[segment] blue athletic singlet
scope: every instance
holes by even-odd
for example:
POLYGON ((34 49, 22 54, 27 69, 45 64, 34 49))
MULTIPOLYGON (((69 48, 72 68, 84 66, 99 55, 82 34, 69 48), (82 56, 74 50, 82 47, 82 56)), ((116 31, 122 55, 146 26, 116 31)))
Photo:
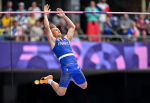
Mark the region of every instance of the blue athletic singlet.
POLYGON ((61 66, 63 66, 69 63, 74 63, 72 62, 77 63, 76 59, 73 54, 72 49, 71 49, 69 41, 65 38, 64 39, 60 40, 62 39, 56 39, 55 45, 53 49, 53 53, 54 52, 56 56, 60 61, 61 66))
POLYGON ((86 81, 85 77, 80 68, 78 64, 77 63, 76 59, 73 54, 72 49, 71 49, 69 41, 65 38, 63 39, 56 39, 55 45, 53 49, 53 51, 57 57, 60 61, 61 67, 62 68, 61 71, 61 77, 59 85, 59 87, 63 87, 67 88, 69 83, 70 83, 71 78, 73 78, 74 81, 79 85, 85 83, 86 81), (68 63, 72 63, 74 64, 69 64, 68 63), (68 64, 69 65, 65 65, 67 64, 68 64))

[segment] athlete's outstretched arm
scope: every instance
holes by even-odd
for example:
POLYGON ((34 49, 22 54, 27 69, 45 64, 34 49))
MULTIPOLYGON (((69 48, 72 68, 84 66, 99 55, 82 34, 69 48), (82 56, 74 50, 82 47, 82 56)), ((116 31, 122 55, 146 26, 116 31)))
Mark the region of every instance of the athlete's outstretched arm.
MULTIPOLYGON (((64 18, 67 23, 69 27, 69 29, 67 34, 68 35, 64 37, 67 38, 69 41, 70 42, 74 34, 75 28, 75 26, 73 22, 63 13, 58 13, 60 14, 56 14, 59 16, 63 18, 64 18)), ((58 11, 64 11, 60 8, 55 9, 58 11)))
MULTIPOLYGON (((49 26, 49 22, 47 17, 48 13, 45 13, 44 16, 44 25, 46 30, 46 34, 48 39, 48 41, 52 49, 54 48, 55 42, 56 39, 54 38, 49 26)), ((50 11, 50 8, 49 10, 50 4, 49 6, 48 4, 44 6, 44 10, 45 12, 50 11)))

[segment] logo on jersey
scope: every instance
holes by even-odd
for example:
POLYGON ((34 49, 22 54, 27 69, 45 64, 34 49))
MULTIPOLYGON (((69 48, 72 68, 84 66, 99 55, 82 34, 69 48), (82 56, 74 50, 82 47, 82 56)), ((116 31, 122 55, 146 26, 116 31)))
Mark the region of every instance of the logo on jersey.
POLYGON ((58 45, 69 45, 69 43, 67 42, 59 42, 58 45))

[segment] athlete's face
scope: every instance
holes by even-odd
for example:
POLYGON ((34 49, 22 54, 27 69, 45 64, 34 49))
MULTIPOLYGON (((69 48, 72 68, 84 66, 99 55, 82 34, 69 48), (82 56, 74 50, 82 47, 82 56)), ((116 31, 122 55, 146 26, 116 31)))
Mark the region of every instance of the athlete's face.
POLYGON ((53 28, 52 31, 53 36, 56 37, 60 37, 62 35, 59 29, 57 28, 53 28))

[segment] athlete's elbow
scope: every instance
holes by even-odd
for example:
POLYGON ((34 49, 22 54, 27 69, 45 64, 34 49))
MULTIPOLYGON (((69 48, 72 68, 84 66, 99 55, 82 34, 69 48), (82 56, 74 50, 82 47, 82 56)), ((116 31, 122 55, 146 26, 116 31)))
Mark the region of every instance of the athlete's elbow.
POLYGON ((74 25, 70 26, 70 28, 75 29, 76 27, 77 26, 74 25))
POLYGON ((71 28, 75 29, 77 27, 75 25, 71 28))
POLYGON ((45 29, 49 29, 49 25, 45 25, 45 29))

